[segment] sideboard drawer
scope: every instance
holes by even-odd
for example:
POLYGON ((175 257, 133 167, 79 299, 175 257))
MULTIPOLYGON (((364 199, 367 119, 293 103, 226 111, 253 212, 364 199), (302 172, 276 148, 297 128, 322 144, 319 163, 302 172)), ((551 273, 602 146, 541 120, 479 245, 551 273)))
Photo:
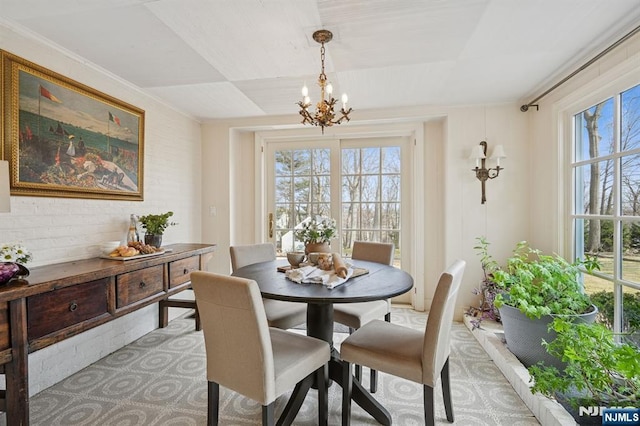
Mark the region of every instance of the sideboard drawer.
POLYGON ((163 266, 159 265, 119 275, 116 277, 117 309, 160 293, 163 291, 163 266))
POLYGON ((169 288, 172 288, 190 281, 190 273, 199 270, 200 267, 199 256, 195 256, 193 257, 187 258, 175 261, 169 263, 169 288))
POLYGON ((36 339, 67 327, 108 313, 108 293, 109 277, 98 280, 92 281, 32 296, 27 298, 27 331, 29 340, 36 339))

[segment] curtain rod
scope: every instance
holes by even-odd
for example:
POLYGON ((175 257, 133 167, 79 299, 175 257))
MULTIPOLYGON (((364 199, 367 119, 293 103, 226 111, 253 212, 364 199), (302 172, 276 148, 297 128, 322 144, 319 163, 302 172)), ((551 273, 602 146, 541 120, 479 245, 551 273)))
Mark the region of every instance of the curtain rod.
POLYGON ((572 78, 577 74, 587 68, 631 37, 640 31, 640 26, 638 26, 632 30, 614 43, 605 49, 597 55, 577 69, 537 97, 528 103, 521 106, 520 109, 523 112, 527 112, 530 107, 536 107, 536 111, 539 105, 535 103, 572 78))

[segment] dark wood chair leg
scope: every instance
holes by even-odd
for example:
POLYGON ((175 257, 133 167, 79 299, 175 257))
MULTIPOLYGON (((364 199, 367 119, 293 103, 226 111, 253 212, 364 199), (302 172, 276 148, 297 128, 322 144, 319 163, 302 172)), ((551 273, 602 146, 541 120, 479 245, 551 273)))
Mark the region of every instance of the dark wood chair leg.
MULTIPOLYGON (((377 390, 377 380, 378 374, 376 370, 372 369, 370 371, 370 392, 374 394, 377 390)), ((391 314, 389 311, 385 316, 384 318, 386 322, 391 322, 391 314)), ((356 372, 356 376, 358 374, 357 370, 356 372)), ((358 375, 356 377, 359 379, 358 375)))
POLYGON ((370 371, 370 391, 371 393, 375 393, 377 390, 377 379, 378 375, 376 370, 372 369, 370 371))
POLYGON ((275 424, 275 401, 265 406, 262 406, 262 425, 265 426, 274 426, 275 424))
POLYGON ((311 373, 301 381, 297 383, 290 397, 277 422, 277 426, 291 426, 304 401, 307 394, 313 383, 314 376, 318 377, 315 373, 311 373))
MULTIPOLYGON (((355 365, 355 378, 357 381, 361 381, 362 371, 362 367, 359 365, 355 365)), ((349 332, 350 336, 355 330, 354 328, 350 327, 349 328, 349 332)))
POLYGON ((342 360, 343 364, 343 384, 342 389, 343 393, 342 404, 342 426, 349 426, 350 424, 351 405, 352 395, 353 377, 351 371, 351 364, 342 360))
POLYGON ((214 382, 208 381, 208 401, 207 424, 209 426, 218 426, 219 408, 219 384, 214 382))
POLYGON ((450 385, 449 363, 449 359, 448 357, 445 363, 441 372, 442 387, 444 404, 445 408, 446 417, 449 422, 454 422, 454 417, 452 403, 450 385))
POLYGON ((318 407, 319 411, 318 416, 318 422, 319 426, 328 426, 328 382, 329 368, 327 363, 325 365, 317 370, 318 396, 318 407))
POLYGON ((196 331, 200 331, 202 330, 200 318, 199 313, 197 307, 195 309, 195 327, 196 331))
POLYGON ((425 422, 426 426, 435 426, 434 397, 434 389, 426 385, 423 385, 424 393, 424 408, 425 422))

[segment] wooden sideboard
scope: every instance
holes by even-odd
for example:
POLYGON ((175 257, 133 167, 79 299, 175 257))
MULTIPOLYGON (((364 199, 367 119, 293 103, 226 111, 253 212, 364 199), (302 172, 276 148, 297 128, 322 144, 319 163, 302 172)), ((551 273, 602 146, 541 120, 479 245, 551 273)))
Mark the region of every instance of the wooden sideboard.
MULTIPOLYGON (((161 255, 123 261, 99 258, 87 259, 32 268, 27 281, 14 280, 0 289, 0 364, 4 369, 6 380, 4 403, 0 402, 0 411, 6 411, 8 425, 29 425, 28 354, 154 303, 159 302, 190 287, 190 273, 195 270, 204 270, 217 246, 208 244, 173 244, 165 247, 168 251, 161 255)), ((167 312, 160 312, 161 326, 167 312)))

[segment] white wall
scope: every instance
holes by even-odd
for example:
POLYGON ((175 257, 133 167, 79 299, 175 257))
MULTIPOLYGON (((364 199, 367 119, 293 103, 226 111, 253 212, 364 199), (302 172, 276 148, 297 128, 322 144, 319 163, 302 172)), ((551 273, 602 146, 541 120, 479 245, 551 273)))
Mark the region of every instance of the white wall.
MULTIPOLYGON (((29 267, 99 256, 98 246, 102 242, 122 239, 126 233, 130 214, 160 213, 172 209, 177 226, 168 228, 162 244, 181 242, 213 242, 201 238, 201 132, 198 122, 143 94, 132 86, 77 58, 71 53, 40 41, 16 28, 7 27, 0 20, 0 48, 145 110, 144 183, 144 202, 12 196, 10 213, 0 213, 0 242, 20 241, 32 251, 34 258, 29 267)), ((30 355, 30 394, 35 393, 154 329, 158 323, 158 314, 155 306, 144 310, 30 355)))
MULTIPOLYGON (((473 249, 476 237, 484 235, 488 237, 497 256, 506 256, 517 241, 529 238, 529 174, 526 117, 516 104, 468 107, 434 107, 412 108, 389 111, 358 111, 347 126, 364 126, 375 136, 376 131, 385 131, 379 123, 424 122, 424 139, 418 142, 424 144, 424 211, 416 213, 425 216, 425 228, 419 237, 424 241, 424 258, 415 260, 425 265, 424 277, 425 283, 424 303, 428 309, 439 273, 457 258, 466 259, 468 265, 458 303, 458 319, 469 305, 477 303, 472 291, 481 278, 479 261, 473 249), (480 205, 480 183, 471 170, 476 164, 468 159, 471 149, 482 140, 488 140, 490 149, 497 144, 504 144, 508 157, 503 164, 505 169, 497 179, 487 182, 487 204, 480 205)), ((256 215, 262 214, 255 202, 255 181, 253 150, 253 132, 267 133, 271 129, 298 129, 296 110, 290 116, 208 122, 203 124, 203 172, 204 176, 203 205, 217 206, 217 217, 205 219, 202 238, 219 243, 218 257, 210 264, 212 269, 221 272, 229 272, 228 244, 251 243, 261 240, 254 224, 256 215)), ((320 137, 320 129, 299 129, 304 136, 313 131, 320 137)), ((332 131, 324 131, 327 137, 333 137, 332 131)))

